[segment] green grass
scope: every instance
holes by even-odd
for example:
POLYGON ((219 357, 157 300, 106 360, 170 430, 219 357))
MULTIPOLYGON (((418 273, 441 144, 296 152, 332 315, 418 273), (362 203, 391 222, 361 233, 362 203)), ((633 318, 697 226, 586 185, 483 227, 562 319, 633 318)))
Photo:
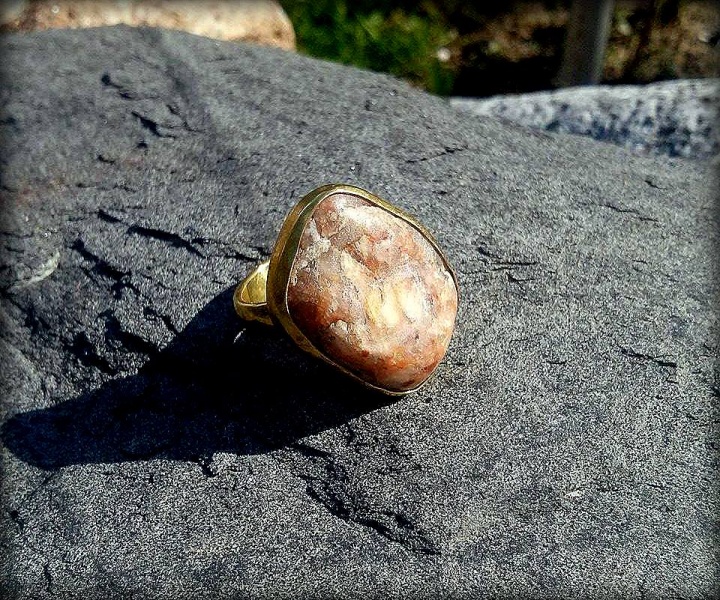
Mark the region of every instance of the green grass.
POLYGON ((393 74, 433 93, 445 95, 452 91, 454 76, 453 67, 438 57, 438 52, 454 39, 455 33, 444 21, 439 13, 428 3, 420 9, 404 7, 398 2, 338 0, 282 0, 281 2, 295 29, 299 51, 317 57, 393 74))

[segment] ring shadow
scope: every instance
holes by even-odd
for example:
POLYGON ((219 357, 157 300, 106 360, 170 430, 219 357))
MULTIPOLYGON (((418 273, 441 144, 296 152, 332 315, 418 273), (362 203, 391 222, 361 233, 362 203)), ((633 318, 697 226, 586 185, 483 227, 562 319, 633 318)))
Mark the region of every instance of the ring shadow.
POLYGON ((241 322, 233 309, 232 289, 226 290, 209 302, 165 348, 151 357, 135 375, 113 379, 98 388, 52 407, 16 414, 2 426, 2 442, 22 461, 49 470, 75 464, 125 462, 160 458, 176 460, 203 460, 217 452, 252 454, 269 452, 289 445, 306 436, 341 425, 358 416, 396 401, 355 383, 297 349, 283 334, 265 326, 241 322))

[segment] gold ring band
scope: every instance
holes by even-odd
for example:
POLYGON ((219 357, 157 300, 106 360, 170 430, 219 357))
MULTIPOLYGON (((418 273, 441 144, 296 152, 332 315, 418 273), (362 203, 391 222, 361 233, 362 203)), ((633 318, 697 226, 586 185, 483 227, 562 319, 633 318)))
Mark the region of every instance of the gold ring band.
POLYGON ((236 313, 245 320, 280 326, 300 348, 321 359, 369 387, 393 395, 402 395, 418 389, 435 369, 446 352, 454 328, 459 292, 454 271, 432 236, 422 225, 393 205, 363 189, 348 185, 334 184, 317 188, 302 198, 285 219, 269 260, 260 263, 236 288, 233 298, 236 313))

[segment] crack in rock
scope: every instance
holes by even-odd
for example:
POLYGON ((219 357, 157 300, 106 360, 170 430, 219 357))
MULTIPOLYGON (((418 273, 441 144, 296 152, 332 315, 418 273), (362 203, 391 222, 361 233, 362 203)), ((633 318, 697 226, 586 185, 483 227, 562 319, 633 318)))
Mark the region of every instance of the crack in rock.
POLYGON ((77 182, 75 185, 76 188, 83 189, 96 189, 101 191, 105 191, 120 190, 125 191, 129 193, 137 193, 138 189, 133 187, 126 184, 116 183, 110 185, 99 183, 77 182))
POLYGON ((137 334, 124 330, 119 321, 112 310, 101 312, 99 316, 105 319, 105 340, 108 345, 114 349, 132 353, 141 354, 152 356, 159 352, 158 348, 152 343, 146 340, 137 334))
POLYGON ((96 214, 99 219, 108 223, 115 224, 122 224, 127 226, 126 234, 131 235, 137 235, 163 242, 173 247, 185 249, 192 254, 204 258, 208 258, 194 246, 196 244, 202 245, 207 241, 206 238, 196 238, 189 241, 178 234, 161 229, 148 227, 135 224, 130 225, 117 216, 111 214, 103 209, 99 209, 96 214))
POLYGON ((90 340, 85 332, 78 332, 70 343, 66 342, 65 347, 68 352, 79 360, 79 362, 86 366, 95 368, 108 375, 116 375, 118 371, 105 358, 100 355, 95 346, 90 340))
POLYGON ((150 306, 145 306, 143 309, 143 314, 145 318, 151 321, 156 320, 160 320, 168 330, 174 335, 178 335, 179 333, 178 329, 175 326, 170 316, 159 312, 154 307, 150 306))
POLYGON ((646 222, 651 222, 660 223, 659 219, 649 216, 642 214, 638 209, 632 208, 621 207, 611 203, 602 203, 595 206, 597 206, 610 209, 618 213, 631 215, 637 218, 638 220, 646 222))
POLYGON ((630 348, 617 344, 622 354, 631 358, 637 359, 643 362, 651 362, 665 368, 677 369, 678 363, 670 360, 666 360, 663 355, 654 356, 649 354, 638 352, 630 348))
POLYGON ((356 489, 346 468, 338 462, 332 454, 301 443, 296 443, 287 449, 297 459, 291 461, 300 468, 293 466, 292 471, 295 476, 306 482, 306 494, 314 501, 319 503, 334 516, 344 521, 361 525, 402 546, 412 553, 420 555, 437 555, 441 553, 436 543, 412 519, 402 512, 386 507, 376 506, 364 496, 361 490, 356 489))
POLYGON ((96 280, 93 274, 96 274, 104 278, 112 280, 111 290, 115 299, 120 299, 125 288, 130 289, 139 295, 139 291, 135 285, 130 282, 131 272, 122 271, 89 250, 81 238, 77 238, 70 247, 75 251, 85 260, 93 265, 91 269, 85 271, 91 279, 96 280))
POLYGON ((212 456, 200 456, 195 459, 192 462, 196 463, 200 468, 203 475, 206 479, 209 479, 217 476, 218 472, 212 467, 213 460, 212 456))
POLYGON ((141 114, 137 111, 131 111, 132 115, 136 117, 139 121, 142 127, 146 129, 151 132, 155 136, 161 138, 171 138, 175 140, 176 136, 169 133, 164 132, 160 131, 160 124, 148 117, 141 114))
POLYGON ((110 73, 106 72, 101 76, 101 81, 105 86, 113 88, 117 90, 121 98, 128 99, 134 99, 135 95, 127 89, 127 87, 113 79, 110 73))
POLYGON ((171 246, 184 249, 194 255, 201 257, 205 257, 191 242, 174 233, 163 230, 141 226, 136 224, 130 226, 127 230, 127 234, 132 235, 132 234, 161 241, 171 246))
POLYGON ((101 220, 113 224, 120 223, 124 223, 121 219, 101 209, 97 211, 97 217, 101 220))
POLYGON ((257 252, 257 248, 252 248, 258 253, 254 255, 243 252, 237 249, 232 245, 223 241, 205 237, 195 237, 190 240, 191 244, 202 246, 215 246, 221 249, 217 252, 207 255, 207 257, 213 257, 224 258, 249 262, 255 262, 261 260, 265 255, 257 252))
POLYGON ((46 591, 51 594, 51 590, 53 583, 53 578, 50 569, 49 562, 46 562, 43 567, 43 573, 46 583, 46 591))
POLYGON ((442 152, 432 155, 424 157, 409 159, 405 160, 406 164, 411 164, 423 162, 439 158, 468 150, 470 148, 466 145, 462 145, 460 146, 446 146, 442 152))
MULTIPOLYGON (((520 284, 536 280, 532 277, 527 277, 523 278, 515 276, 511 271, 515 269, 534 267, 538 266, 540 262, 533 260, 523 260, 507 259, 503 257, 498 253, 488 248, 482 244, 477 244, 477 251, 483 262, 490 266, 489 271, 506 271, 507 278, 510 283, 520 284)), ((466 270, 458 269, 463 273, 469 275, 482 273, 486 273, 487 269, 473 270, 466 270)))
POLYGON ((11 520, 17 527, 19 533, 23 533, 25 526, 25 522, 18 510, 8 510, 8 514, 11 520))

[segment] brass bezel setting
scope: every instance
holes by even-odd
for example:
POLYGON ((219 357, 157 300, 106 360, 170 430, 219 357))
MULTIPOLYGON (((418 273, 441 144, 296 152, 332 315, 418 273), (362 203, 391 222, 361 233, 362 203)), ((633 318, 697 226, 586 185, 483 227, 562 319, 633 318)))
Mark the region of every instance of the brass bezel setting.
POLYGON ((262 263, 237 287, 234 296, 234 304, 237 312, 244 319, 279 325, 301 349, 329 364, 367 387, 392 396, 403 396, 419 389, 431 378, 432 374, 419 385, 412 389, 401 391, 389 390, 369 383, 345 367, 335 362, 316 347, 303 333, 294 322, 288 308, 287 295, 290 275, 303 232, 316 206, 331 195, 340 193, 356 196, 387 211, 410 225, 429 241, 440 257, 453 279, 459 301, 459 288, 455 272, 433 237, 421 224, 398 208, 369 192, 355 186, 344 184, 329 184, 318 188, 305 195, 294 207, 284 221, 269 260, 262 263))

